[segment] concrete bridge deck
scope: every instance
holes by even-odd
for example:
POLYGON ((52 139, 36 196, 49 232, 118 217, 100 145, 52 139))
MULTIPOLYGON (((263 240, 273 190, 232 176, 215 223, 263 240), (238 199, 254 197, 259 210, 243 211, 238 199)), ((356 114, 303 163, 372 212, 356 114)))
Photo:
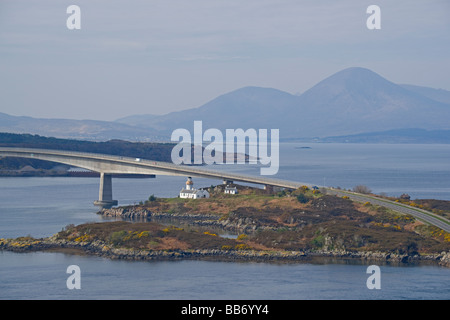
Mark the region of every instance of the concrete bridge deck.
POLYGON ((235 181, 289 188, 296 188, 308 184, 292 181, 253 176, 241 175, 219 171, 205 169, 199 166, 177 165, 171 163, 144 159, 102 154, 67 151, 29 148, 16 148, 0 147, 0 157, 19 157, 37 159, 62 163, 106 174, 137 174, 187 176, 191 176, 215 179, 235 181))
POLYGON ((158 161, 127 157, 92 153, 31 148, 16 148, 0 147, 0 157, 16 157, 36 159, 66 164, 86 169, 100 173, 100 182, 99 199, 95 204, 102 205, 114 205, 118 202, 112 199, 112 191, 111 174, 136 174, 186 176, 199 177, 220 180, 227 182, 242 182, 262 185, 266 187, 280 187, 292 189, 296 189, 303 185, 309 185, 304 183, 254 176, 249 176, 218 171, 210 170, 199 166, 177 165, 170 163, 158 161))

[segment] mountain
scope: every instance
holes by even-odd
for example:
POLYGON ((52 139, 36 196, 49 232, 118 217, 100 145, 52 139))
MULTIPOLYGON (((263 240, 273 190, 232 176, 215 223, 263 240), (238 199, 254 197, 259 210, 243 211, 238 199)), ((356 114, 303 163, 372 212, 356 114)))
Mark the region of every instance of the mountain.
POLYGON ((150 128, 137 127, 125 124, 107 121, 81 120, 59 119, 50 119, 36 118, 21 116, 12 116, 4 113, 0 113, 0 132, 19 133, 28 133, 61 138, 82 139, 101 141, 113 139, 120 139, 134 141, 153 141, 161 139, 157 131, 150 128))
POLYGON ((133 115, 111 122, 103 121, 55 119, 39 119, 27 117, 16 117, 0 113, 0 131, 16 133, 28 133, 67 138, 98 140, 120 139, 135 141, 154 141, 169 140, 173 129, 184 128, 192 132, 194 120, 203 120, 203 130, 210 128, 217 128, 225 134, 225 129, 280 129, 280 140, 309 139, 355 135, 366 133, 415 128, 429 131, 450 130, 450 91, 409 85, 395 84, 369 69, 357 67, 352 67, 340 71, 328 77, 301 94, 292 94, 271 88, 245 87, 223 94, 199 107, 161 115, 133 115))
POLYGON ((416 92, 411 91, 391 82, 372 71, 364 68, 348 68, 337 73, 320 82, 300 96, 302 114, 297 114, 294 119, 302 119, 302 126, 308 128, 308 132, 300 128, 288 134, 302 137, 315 136, 346 135, 374 131, 380 131, 404 128, 442 129, 450 129, 450 106, 446 104, 433 100, 416 92))
POLYGON ((443 103, 450 104, 450 91, 449 91, 442 89, 436 89, 427 87, 412 85, 405 84, 401 84, 402 87, 406 89, 420 94, 436 101, 442 102, 443 103))
POLYGON ((220 96, 197 108, 175 112, 160 116, 141 116, 141 120, 138 123, 135 118, 125 118, 117 120, 120 123, 133 124, 143 127, 150 127, 161 131, 169 135, 174 129, 181 128, 192 130, 194 120, 202 120, 203 128, 216 128, 222 130, 240 128, 246 129, 251 128, 280 128, 286 116, 298 104, 298 97, 282 91, 270 88, 250 87, 245 87, 220 96))
POLYGON ((217 128, 221 130, 228 128, 253 128, 280 129, 280 138, 285 139, 336 136, 408 128, 417 128, 433 130, 440 129, 450 129, 450 106, 443 99, 433 100, 431 94, 425 95, 416 90, 396 84, 365 68, 353 67, 338 72, 320 82, 310 89, 300 95, 294 95, 278 90, 269 88, 247 87, 222 95, 200 107, 159 116, 142 117, 140 122, 122 119, 117 122, 153 128, 168 134, 178 127, 192 130, 193 120, 202 120, 204 128, 217 128))

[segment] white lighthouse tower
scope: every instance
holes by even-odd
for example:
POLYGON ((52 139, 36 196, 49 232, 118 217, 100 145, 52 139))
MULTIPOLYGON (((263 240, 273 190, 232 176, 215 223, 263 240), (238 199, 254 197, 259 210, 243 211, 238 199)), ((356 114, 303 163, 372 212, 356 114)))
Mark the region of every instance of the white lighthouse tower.
POLYGON ((193 182, 191 177, 188 177, 188 178, 186 182, 186 188, 184 189, 189 190, 193 190, 193 182))
POLYGON ((188 177, 185 188, 183 188, 180 192, 180 198, 196 199, 203 198, 209 198, 209 192, 205 190, 198 190, 193 187, 193 182, 191 177, 188 177))

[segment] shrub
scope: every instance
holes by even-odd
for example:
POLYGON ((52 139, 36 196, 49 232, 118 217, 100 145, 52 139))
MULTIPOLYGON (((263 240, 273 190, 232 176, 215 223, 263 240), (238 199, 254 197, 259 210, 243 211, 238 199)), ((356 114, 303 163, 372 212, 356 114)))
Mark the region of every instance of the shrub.
POLYGON ((321 248, 322 248, 325 242, 324 237, 321 235, 320 235, 316 236, 316 237, 312 239, 311 243, 314 247, 321 248))
POLYGON ((407 194, 403 194, 398 198, 405 200, 410 200, 410 196, 407 194))
POLYGON ((297 200, 301 203, 306 203, 310 200, 302 193, 297 196, 297 200))
POLYGON ((281 191, 276 194, 277 195, 275 196, 282 197, 286 196, 286 191, 284 190, 281 191))
POLYGON ((353 188, 353 191, 358 193, 367 194, 371 193, 370 187, 369 189, 367 186, 363 185, 358 185, 353 188))
POLYGON ((237 244, 235 247, 236 250, 248 250, 251 248, 248 245, 244 244, 237 244))
POLYGON ((78 237, 74 239, 74 241, 79 242, 86 242, 91 240, 92 238, 92 236, 85 234, 83 235, 78 237))
POLYGON ((117 231, 112 233, 110 237, 110 241, 115 245, 117 245, 121 244, 126 240, 124 240, 127 235, 128 237, 128 232, 124 230, 120 230, 122 231, 117 231))
POLYGON ((237 240, 243 240, 247 238, 247 235, 243 234, 240 234, 237 238, 237 240))
POLYGON ((149 237, 150 233, 149 231, 143 231, 139 233, 138 232, 137 236, 139 239, 143 237, 149 237))
POLYGON ((63 229, 63 231, 67 231, 74 228, 76 226, 73 224, 70 224, 66 225, 63 229))

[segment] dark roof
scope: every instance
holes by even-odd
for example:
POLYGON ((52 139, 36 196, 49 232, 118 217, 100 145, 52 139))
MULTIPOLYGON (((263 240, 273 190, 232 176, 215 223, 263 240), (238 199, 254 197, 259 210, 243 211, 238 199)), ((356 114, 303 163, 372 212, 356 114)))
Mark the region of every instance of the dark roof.
POLYGON ((183 189, 179 192, 182 193, 197 193, 195 192, 199 190, 191 190, 183 189))

